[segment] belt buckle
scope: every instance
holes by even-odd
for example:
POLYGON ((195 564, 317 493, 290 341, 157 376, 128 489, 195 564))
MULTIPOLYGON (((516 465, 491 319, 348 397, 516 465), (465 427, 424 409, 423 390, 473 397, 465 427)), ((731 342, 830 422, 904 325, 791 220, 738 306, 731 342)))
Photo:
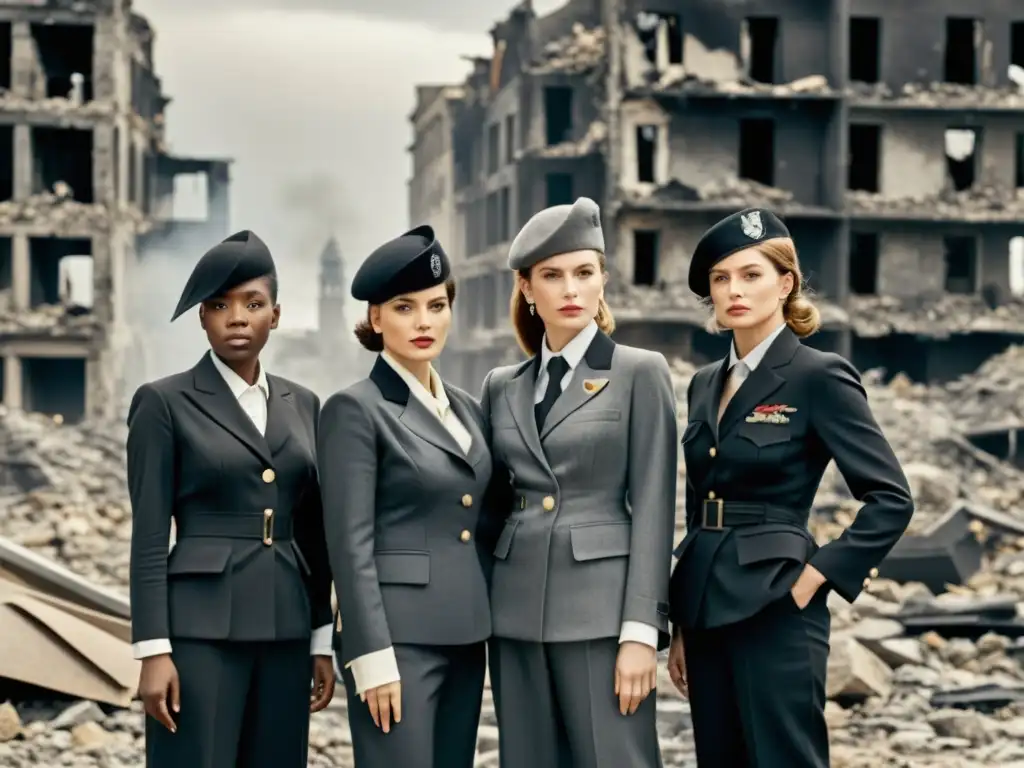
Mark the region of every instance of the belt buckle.
POLYGON ((266 546, 270 546, 273 542, 273 524, 274 514, 272 510, 269 509, 264 511, 263 524, 263 544, 266 546))
POLYGON ((704 499, 702 507, 702 528, 710 530, 724 530, 724 503, 722 499, 704 499), (716 525, 711 525, 708 521, 708 513, 709 505, 715 505, 716 509, 715 513, 716 525))

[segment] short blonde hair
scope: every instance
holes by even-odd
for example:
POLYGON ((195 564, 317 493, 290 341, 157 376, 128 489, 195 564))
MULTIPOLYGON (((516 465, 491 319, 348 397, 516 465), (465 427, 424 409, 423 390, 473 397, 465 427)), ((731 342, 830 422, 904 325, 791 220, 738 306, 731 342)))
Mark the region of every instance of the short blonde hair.
MULTIPOLYGON (((758 251, 771 262, 779 274, 792 273, 794 280, 794 286, 783 307, 783 315, 786 323, 798 337, 805 338, 817 332, 821 326, 820 312, 807 296, 807 291, 802 274, 794 241, 790 237, 769 239, 755 245, 758 251)), ((725 329, 717 322, 710 297, 704 303, 711 308, 711 315, 705 327, 708 332, 715 334, 725 329)))
MULTIPOLYGON (((520 287, 519 281, 515 280, 510 298, 510 316, 518 345, 528 357, 535 357, 540 351, 544 333, 544 323, 539 315, 530 313, 530 307, 520 287)), ((610 335, 616 327, 614 318, 610 309, 603 296, 599 301, 597 314, 595 319, 600 330, 610 335)), ((532 267, 516 271, 517 275, 525 280, 530 280, 532 267)), ((607 274, 605 254, 599 254, 598 261, 602 274, 607 274)))

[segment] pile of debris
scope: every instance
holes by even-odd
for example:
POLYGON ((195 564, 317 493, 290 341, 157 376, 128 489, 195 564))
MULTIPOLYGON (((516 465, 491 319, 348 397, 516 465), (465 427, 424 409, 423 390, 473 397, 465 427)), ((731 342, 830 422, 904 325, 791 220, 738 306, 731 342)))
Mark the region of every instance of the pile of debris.
POLYGON ((951 394, 950 410, 963 425, 979 425, 997 422, 1016 424, 1024 422, 1024 346, 1012 346, 1002 353, 987 360, 973 375, 946 385, 951 394))
POLYGON ((599 119, 591 122, 582 138, 577 141, 566 141, 555 145, 543 147, 527 153, 546 158, 576 158, 598 153, 604 150, 607 137, 607 124, 599 119))
POLYGON ((12 290, 0 290, 0 334, 28 334, 43 332, 52 335, 78 336, 92 332, 96 327, 95 317, 88 313, 81 313, 75 308, 62 305, 41 305, 30 310, 16 310, 14 307, 12 290))
POLYGON ((792 191, 765 185, 753 180, 734 177, 726 177, 709 182, 699 187, 692 186, 674 178, 651 192, 647 191, 649 186, 624 190, 623 204, 639 203, 665 209, 689 209, 701 204, 718 209, 738 209, 754 206, 770 207, 782 214, 820 210, 815 206, 808 205, 795 201, 792 191))
POLYGON ((719 80, 704 78, 679 69, 667 71, 659 76, 655 89, 659 91, 680 91, 688 95, 710 95, 734 97, 811 98, 828 98, 837 95, 824 75, 812 75, 800 78, 787 83, 763 83, 747 78, 732 80, 719 80))
POLYGON ((535 62, 528 68, 528 72, 535 75, 554 74, 583 74, 591 72, 604 61, 606 49, 606 35, 603 27, 588 29, 578 22, 572 25, 572 33, 546 44, 535 62))
POLYGON ((5 113, 20 112, 35 114, 52 114, 64 117, 75 117, 90 118, 114 115, 115 110, 114 102, 102 100, 95 100, 79 102, 73 99, 58 97, 37 99, 18 96, 8 91, 0 89, 0 107, 5 113))
POLYGON ((854 190, 846 192, 846 203, 850 213, 877 215, 896 218, 905 217, 927 220, 943 220, 952 219, 981 222, 1015 222, 1024 217, 1024 189, 1013 190, 990 184, 980 184, 963 191, 945 190, 935 195, 898 198, 891 198, 878 193, 854 190))
POLYGON ((110 213, 104 205, 97 203, 82 203, 63 195, 50 192, 43 192, 22 200, 7 200, 0 203, 0 226, 9 227, 18 225, 35 224, 46 221, 49 227, 58 235, 71 235, 88 231, 99 230, 105 231, 108 227, 110 213))
POLYGON ((1018 110, 1024 107, 1024 94, 1018 86, 993 87, 939 82, 925 83, 907 83, 895 92, 884 83, 852 83, 845 89, 845 95, 852 100, 855 106, 867 106, 891 104, 901 106, 932 107, 946 109, 995 109, 1018 110))
POLYGON ((880 337, 895 333, 903 333, 934 338, 946 338, 956 334, 978 332, 1020 334, 1024 329, 1024 299, 1009 296, 995 306, 980 295, 953 294, 945 293, 938 296, 925 299, 870 295, 851 296, 847 310, 850 325, 860 337, 880 337))

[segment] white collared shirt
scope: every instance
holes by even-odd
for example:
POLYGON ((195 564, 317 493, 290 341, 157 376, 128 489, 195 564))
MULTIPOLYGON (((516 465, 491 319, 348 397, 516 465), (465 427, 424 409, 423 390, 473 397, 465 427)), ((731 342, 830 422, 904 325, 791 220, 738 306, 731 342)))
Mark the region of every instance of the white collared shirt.
MULTIPOLYGON (((414 396, 436 417, 467 455, 472 443, 472 435, 454 412, 440 377, 431 365, 429 372, 431 386, 429 390, 407 369, 385 351, 380 356, 398 374, 414 396)), ((401 680, 393 645, 364 655, 351 660, 346 666, 351 670, 357 694, 394 682, 401 680)))
MULTIPOLYGON (((561 382, 562 393, 566 390, 576 370, 597 334, 599 329, 596 320, 592 320, 571 340, 557 353, 550 351, 545 334, 542 340, 540 356, 540 372, 536 381, 534 403, 538 403, 543 400, 548 384, 549 374, 546 366, 553 357, 561 356, 569 367, 561 382)), ((621 626, 619 640, 620 644, 628 641, 641 643, 657 649, 658 631, 656 627, 637 621, 624 621, 621 626)))
MULTIPOLYGON (((214 366, 220 374, 243 410, 253 422, 260 434, 265 436, 268 412, 269 387, 264 369, 260 362, 256 383, 251 385, 228 366, 211 350, 209 354, 214 366)), ((319 656, 333 656, 332 638, 333 623, 313 629, 311 640, 311 654, 319 656)), ((171 653, 172 647, 169 639, 160 638, 140 642, 133 644, 133 654, 136 659, 171 653)))
POLYGON ((737 378, 737 386, 749 376, 759 365, 772 344, 787 326, 784 321, 763 340, 741 359, 738 358, 735 346, 735 341, 730 345, 729 364, 730 376, 737 378))

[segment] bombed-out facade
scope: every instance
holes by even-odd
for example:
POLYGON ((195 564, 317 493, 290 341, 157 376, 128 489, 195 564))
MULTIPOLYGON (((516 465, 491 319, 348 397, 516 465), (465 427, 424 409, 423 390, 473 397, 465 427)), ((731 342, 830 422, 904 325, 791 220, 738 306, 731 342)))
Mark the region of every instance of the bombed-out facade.
MULTIPOLYGON (((557 11, 539 18, 526 1, 492 29, 493 56, 477 60, 458 97, 443 100, 452 128, 447 168, 452 175, 450 251, 458 264, 457 330, 447 355, 447 373, 473 389, 492 365, 519 358, 506 318, 512 275, 504 268, 508 245, 518 228, 538 209, 586 195, 601 202, 609 248, 609 300, 619 324, 617 339, 705 361, 723 354, 725 340, 702 331, 706 314, 684 286, 690 255, 701 233, 719 217, 749 205, 769 206, 783 215, 797 242, 807 281, 822 308, 825 325, 809 343, 849 355, 861 369, 879 366, 923 380, 943 380, 965 372, 1024 336, 1024 191, 1024 13, 1008 0, 984 0, 965 10, 961 3, 867 0, 628 0, 573 0, 557 11)), ((443 165, 415 172, 410 189, 442 189, 416 177, 443 165)), ((426 207, 410 206, 417 224, 426 207)))
POLYGON ((227 226, 228 162, 177 158, 166 150, 163 112, 168 103, 153 67, 153 32, 144 18, 132 12, 130 0, 38 0, 0 4, 0 389, 4 406, 48 413, 65 420, 121 415, 124 395, 120 385, 125 358, 137 344, 125 320, 126 284, 133 264, 147 245, 171 244, 188 231, 199 231, 208 239, 223 237, 227 226), (198 173, 206 177, 207 214, 197 221, 177 222, 173 205, 175 176, 198 173))

